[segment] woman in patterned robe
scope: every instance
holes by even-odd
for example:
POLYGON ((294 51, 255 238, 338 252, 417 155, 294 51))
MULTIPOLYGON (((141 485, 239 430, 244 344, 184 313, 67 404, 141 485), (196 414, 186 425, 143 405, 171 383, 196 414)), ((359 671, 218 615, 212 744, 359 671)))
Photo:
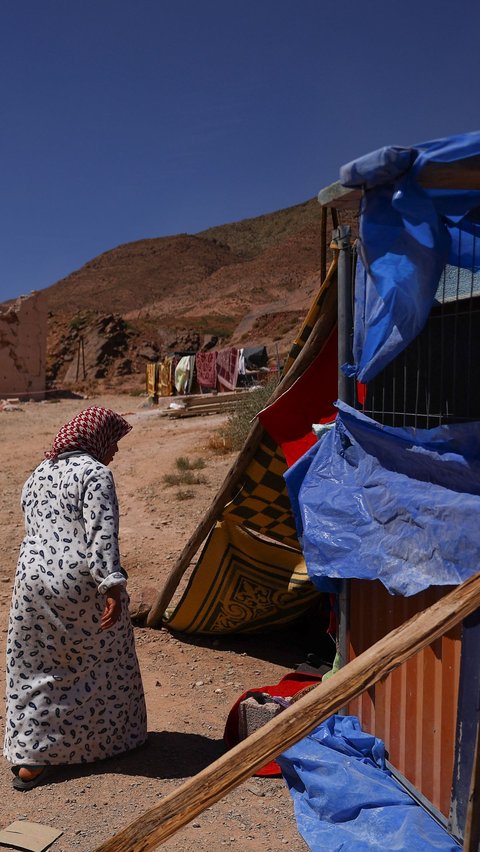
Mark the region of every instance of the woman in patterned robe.
POLYGON ((59 431, 49 452, 24 485, 22 499, 26 533, 20 551, 11 606, 7 646, 7 705, 4 755, 13 765, 13 786, 25 790, 42 783, 56 765, 99 761, 139 746, 146 740, 146 715, 144 697, 128 609, 125 572, 121 569, 118 542, 118 506, 112 473, 107 466, 118 449, 117 442, 132 428, 121 416, 107 409, 93 406, 81 412, 59 431))

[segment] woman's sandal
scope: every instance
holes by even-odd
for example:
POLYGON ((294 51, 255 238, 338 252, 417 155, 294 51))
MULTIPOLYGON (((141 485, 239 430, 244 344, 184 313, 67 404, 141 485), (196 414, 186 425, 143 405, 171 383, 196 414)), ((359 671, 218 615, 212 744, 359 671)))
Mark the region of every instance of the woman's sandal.
POLYGON ((20 777, 19 772, 21 768, 25 768, 34 770, 41 767, 27 765, 23 764, 12 767, 12 771, 15 776, 12 783, 13 787, 18 790, 26 791, 42 784, 51 776, 55 769, 54 766, 47 765, 41 768, 39 773, 33 778, 29 780, 25 780, 20 777))

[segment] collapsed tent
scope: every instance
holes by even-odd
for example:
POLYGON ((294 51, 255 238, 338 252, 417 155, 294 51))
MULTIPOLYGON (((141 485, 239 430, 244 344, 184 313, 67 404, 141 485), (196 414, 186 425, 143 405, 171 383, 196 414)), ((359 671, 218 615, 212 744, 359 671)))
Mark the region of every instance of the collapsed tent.
MULTIPOLYGON (((231 633, 262 630, 297 619, 318 600, 318 593, 307 576, 284 478, 287 465, 281 446, 266 430, 260 430, 259 440, 251 460, 239 478, 234 497, 224 504, 217 519, 218 523, 209 533, 209 538, 192 573, 188 586, 174 609, 169 611, 164 622, 171 629, 200 633, 231 633)), ((332 412, 336 391, 336 359, 333 354, 336 336, 332 333, 336 319, 334 292, 336 263, 333 263, 292 347, 285 371, 291 368, 313 330, 321 323, 313 374, 303 373, 298 381, 309 388, 313 378, 325 372, 325 398, 313 404, 318 415, 332 412)), ((295 423, 290 438, 301 441, 310 433, 309 412, 300 424, 295 423)), ((270 417, 265 413, 270 425, 277 420, 275 413, 270 417)))
POLYGON ((294 620, 318 597, 308 577, 302 553, 273 541, 263 540, 234 523, 225 520, 215 526, 208 538, 185 593, 168 622, 169 629, 189 633, 221 634, 235 631, 248 633, 261 631, 274 622, 278 625, 294 620))

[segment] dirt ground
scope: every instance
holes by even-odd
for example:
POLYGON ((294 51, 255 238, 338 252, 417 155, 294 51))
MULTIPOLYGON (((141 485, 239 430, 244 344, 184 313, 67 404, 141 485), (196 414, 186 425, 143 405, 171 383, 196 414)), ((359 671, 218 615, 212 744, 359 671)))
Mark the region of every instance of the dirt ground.
MULTIPOLYGON (((155 805, 162 798, 223 753, 223 730, 230 706, 244 689, 272 683, 305 659, 306 648, 297 632, 229 639, 175 637, 166 630, 135 628, 137 648, 147 700, 149 740, 146 746, 132 754, 91 765, 62 769, 51 783, 25 793, 12 790, 10 766, 4 761, 0 777, 0 828, 17 819, 28 819, 61 829, 64 833, 53 845, 54 852, 92 852, 102 842, 155 805)), ((172 420, 160 416, 159 410, 142 407, 142 399, 126 396, 105 397, 44 403, 21 403, 20 410, 0 412, 0 614, 2 683, 4 676, 5 641, 12 583, 24 524, 19 505, 22 483, 42 458, 58 428, 80 410, 94 403, 111 407, 125 415, 134 428, 121 442, 120 451, 112 464, 120 504, 122 561, 129 574, 129 590, 133 600, 140 595, 152 599, 165 580, 172 564, 210 502, 235 456, 217 455, 208 448, 208 437, 224 421, 221 415, 172 420), (166 487, 162 480, 163 474, 175 471, 175 459, 180 456, 205 459, 207 484, 193 486, 194 499, 178 500, 176 487, 166 487)), ((162 845, 162 849, 188 852, 229 848, 241 850, 307 850, 297 831, 291 799, 282 779, 254 778, 229 794, 162 845)), ((0 704, 1 723, 3 728, 4 712, 0 704)))

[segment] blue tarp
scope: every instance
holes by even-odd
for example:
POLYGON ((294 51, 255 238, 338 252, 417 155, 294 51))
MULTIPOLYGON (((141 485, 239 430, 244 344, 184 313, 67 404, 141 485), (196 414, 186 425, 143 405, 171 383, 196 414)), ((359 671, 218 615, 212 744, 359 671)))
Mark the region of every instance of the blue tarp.
POLYGON ((407 794, 385 768, 385 749, 382 741, 362 731, 358 719, 352 716, 334 716, 321 724, 308 736, 277 758, 293 799, 299 832, 313 852, 366 852, 390 850, 401 852, 457 852, 459 847, 446 831, 407 794))
POLYGON ((345 366, 345 372, 363 382, 369 382, 420 333, 428 318, 443 269, 447 263, 466 268, 475 274, 480 267, 480 253, 475 251, 475 241, 480 235, 480 191, 454 190, 434 190, 422 188, 416 180, 429 163, 452 163, 480 155, 480 131, 418 144, 411 148, 383 148, 342 167, 340 171, 341 184, 350 187, 364 186, 360 223, 360 257, 355 286, 354 365, 345 366))
POLYGON ((480 534, 480 423, 444 425, 430 430, 382 426, 344 403, 336 402, 339 412, 334 428, 285 474, 287 485, 310 578, 321 591, 333 591, 331 578, 379 579, 390 592, 408 596, 434 585, 457 585, 473 575, 479 569, 480 534))

